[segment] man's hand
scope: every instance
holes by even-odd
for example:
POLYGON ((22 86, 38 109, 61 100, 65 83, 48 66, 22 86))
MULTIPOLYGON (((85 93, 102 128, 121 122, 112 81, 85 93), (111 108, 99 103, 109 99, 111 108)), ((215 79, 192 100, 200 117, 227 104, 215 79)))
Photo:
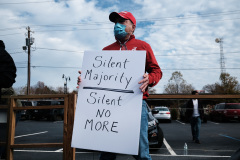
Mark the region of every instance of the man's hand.
POLYGON ((149 77, 147 73, 146 72, 143 76, 143 80, 142 80, 137 83, 142 84, 140 87, 141 91, 144 93, 147 87, 148 87, 149 81, 149 77))
POLYGON ((78 71, 78 74, 79 72, 80 76, 78 76, 77 85, 79 85, 75 88, 79 88, 80 82, 81 84, 81 71, 78 71))

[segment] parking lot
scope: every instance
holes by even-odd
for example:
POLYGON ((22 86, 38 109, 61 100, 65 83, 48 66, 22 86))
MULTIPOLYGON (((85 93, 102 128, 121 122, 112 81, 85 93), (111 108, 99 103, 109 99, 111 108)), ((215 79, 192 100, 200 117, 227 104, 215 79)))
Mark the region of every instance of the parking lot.
MULTIPOLYGON (((208 123, 202 123, 200 134, 200 138, 201 144, 197 144, 192 142, 190 127, 189 123, 184 123, 180 121, 172 121, 172 123, 159 122, 163 131, 165 139, 164 140, 164 145, 159 149, 151 149, 150 152, 153 160, 164 159, 176 160, 189 159, 199 159, 203 160, 214 159, 229 159, 232 154, 240 147, 240 123, 236 121, 233 121, 225 123, 219 123, 208 121, 208 123), (183 147, 186 142, 188 146, 188 154, 184 155, 183 147)), ((15 143, 55 143, 62 142, 63 134, 63 121, 51 121, 43 120, 39 121, 29 120, 22 120, 17 124, 15 138, 15 143)), ((31 149, 16 149, 14 153, 14 160, 27 160, 58 159, 62 159, 62 148, 31 149)), ((76 151, 76 159, 87 160, 98 159, 99 155, 99 152, 93 151, 89 151, 78 149, 76 151)), ((120 155, 116 158, 119 160, 133 160, 132 156, 126 155, 120 155)))

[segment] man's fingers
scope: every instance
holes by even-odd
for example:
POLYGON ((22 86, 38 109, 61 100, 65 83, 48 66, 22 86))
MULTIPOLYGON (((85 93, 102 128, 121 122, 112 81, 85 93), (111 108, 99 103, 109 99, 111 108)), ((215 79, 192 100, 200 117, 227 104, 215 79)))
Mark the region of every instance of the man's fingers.
POLYGON ((140 84, 144 82, 142 79, 141 81, 137 82, 140 84))
POLYGON ((148 76, 149 75, 145 73, 143 76, 143 79, 137 83, 140 83, 138 84, 144 83, 149 81, 148 76))
POLYGON ((142 92, 146 92, 145 91, 148 85, 147 84, 142 84, 144 85, 141 85, 140 89, 142 92))
POLYGON ((138 82, 139 84, 144 83, 146 83, 148 80, 148 78, 145 78, 138 82))
POLYGON ((143 83, 140 87, 140 89, 142 92, 146 92, 145 91, 148 86, 148 82, 143 83))
POLYGON ((78 86, 81 81, 81 76, 79 76, 77 82, 78 86))
POLYGON ((79 88, 80 83, 81 81, 81 71, 78 71, 78 72, 80 75, 79 77, 78 75, 77 84, 78 86, 75 88, 79 88))
POLYGON ((137 83, 142 84, 140 87, 140 90, 143 92, 145 92, 146 88, 148 87, 149 81, 148 75, 146 72, 143 76, 143 79, 137 83))

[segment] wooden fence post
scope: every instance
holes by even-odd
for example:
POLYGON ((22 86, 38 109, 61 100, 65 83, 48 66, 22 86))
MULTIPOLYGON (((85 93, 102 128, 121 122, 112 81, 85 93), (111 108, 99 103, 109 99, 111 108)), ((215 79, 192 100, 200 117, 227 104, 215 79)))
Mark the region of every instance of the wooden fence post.
MULTIPOLYGON (((66 125, 67 133, 65 138, 64 136, 64 143, 65 149, 62 151, 64 152, 63 155, 64 160, 75 160, 75 148, 71 148, 72 135, 73 129, 74 119, 75 115, 76 103, 76 94, 69 94, 68 99, 67 117, 67 127, 66 125)), ((65 122, 64 124, 64 129, 65 127, 65 122)))
POLYGON ((17 106, 16 105, 16 102, 14 98, 10 98, 11 100, 10 99, 9 109, 8 124, 9 124, 8 127, 9 127, 8 134, 7 149, 7 160, 13 160, 13 148, 11 148, 11 145, 15 144, 14 143, 15 129, 16 119, 16 115, 14 113, 13 107, 17 106))

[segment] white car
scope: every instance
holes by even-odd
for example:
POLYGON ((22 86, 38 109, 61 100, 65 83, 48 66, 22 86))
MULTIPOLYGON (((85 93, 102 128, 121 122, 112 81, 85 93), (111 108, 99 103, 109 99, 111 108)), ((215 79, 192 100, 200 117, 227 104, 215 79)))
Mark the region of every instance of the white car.
POLYGON ((169 109, 167 108, 169 107, 161 106, 157 106, 153 109, 151 110, 155 110, 159 112, 155 114, 152 115, 158 120, 166 120, 171 123, 171 114, 169 109))

